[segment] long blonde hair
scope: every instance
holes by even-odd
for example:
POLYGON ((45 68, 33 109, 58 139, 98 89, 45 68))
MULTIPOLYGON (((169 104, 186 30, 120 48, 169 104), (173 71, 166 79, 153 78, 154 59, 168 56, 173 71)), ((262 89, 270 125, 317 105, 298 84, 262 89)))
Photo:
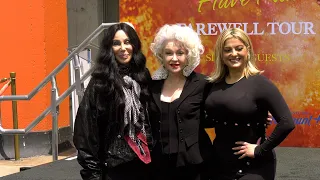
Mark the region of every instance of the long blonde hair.
POLYGON ((215 49, 215 70, 207 79, 211 82, 218 82, 224 79, 228 74, 228 68, 223 62, 223 51, 225 43, 228 39, 233 38, 240 39, 238 40, 242 41, 248 50, 249 51, 247 59, 247 62, 244 69, 244 75, 247 79, 250 76, 260 74, 263 72, 256 67, 255 62, 254 53, 252 43, 248 35, 242 30, 238 28, 230 28, 225 30, 225 31, 221 33, 216 42, 215 49))

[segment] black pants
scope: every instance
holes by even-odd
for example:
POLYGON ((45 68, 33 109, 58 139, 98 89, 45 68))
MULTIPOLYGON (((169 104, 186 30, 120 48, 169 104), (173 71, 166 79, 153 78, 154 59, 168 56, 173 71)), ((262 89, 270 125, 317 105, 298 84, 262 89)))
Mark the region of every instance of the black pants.
POLYGON ((177 167, 176 165, 177 161, 177 154, 171 154, 169 155, 158 155, 152 159, 151 166, 152 167, 151 174, 151 180, 176 180, 180 179, 185 180, 203 180, 200 178, 201 166, 202 165, 195 165, 191 164, 184 166, 177 167))
POLYGON ((233 165, 227 166, 225 162, 217 157, 211 161, 215 161, 218 163, 213 163, 214 165, 210 168, 212 171, 210 180, 273 180, 275 179, 276 167, 276 157, 274 151, 268 153, 265 157, 258 158, 254 158, 252 159, 248 158, 235 166, 233 165), (219 161, 221 162, 223 163, 219 163, 219 161))
POLYGON ((131 161, 112 168, 110 168, 104 169, 103 178, 101 179, 106 180, 148 180, 150 179, 149 175, 150 169, 150 164, 145 164, 141 161, 138 159, 131 161))

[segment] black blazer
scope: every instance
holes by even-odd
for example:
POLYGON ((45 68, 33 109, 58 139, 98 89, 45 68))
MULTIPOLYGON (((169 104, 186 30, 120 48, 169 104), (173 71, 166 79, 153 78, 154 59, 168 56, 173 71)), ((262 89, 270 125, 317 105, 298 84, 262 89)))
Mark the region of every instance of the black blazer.
MULTIPOLYGON (((177 161, 177 166, 183 166, 187 164, 197 164, 202 163, 208 154, 208 149, 210 152, 211 143, 210 139, 208 135, 204 129, 205 118, 204 107, 204 103, 206 96, 206 89, 208 88, 208 84, 206 79, 204 75, 194 72, 187 78, 187 80, 183 90, 178 101, 178 105, 176 111, 177 118, 176 121, 178 129, 177 132, 179 132, 178 138, 179 146, 178 144, 179 149, 177 161)), ((151 87, 150 86, 153 99, 150 104, 149 110, 150 114, 150 121, 153 133, 154 139, 159 144, 161 131, 160 125, 161 115, 161 104, 160 97, 164 81, 165 80, 153 80, 151 87)))

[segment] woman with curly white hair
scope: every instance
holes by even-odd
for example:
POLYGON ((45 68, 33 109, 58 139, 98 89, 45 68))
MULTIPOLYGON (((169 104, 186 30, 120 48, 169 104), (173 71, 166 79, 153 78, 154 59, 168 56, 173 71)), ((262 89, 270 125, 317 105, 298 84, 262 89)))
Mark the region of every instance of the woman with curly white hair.
POLYGON ((188 27, 181 27, 177 25, 164 25, 157 33, 151 47, 152 51, 159 61, 161 65, 159 69, 155 71, 152 77, 153 81, 150 87, 153 99, 149 107, 150 118, 155 144, 152 153, 152 180, 159 180, 181 179, 188 180, 204 179, 202 172, 204 169, 204 160, 207 153, 201 150, 210 150, 211 142, 209 137, 204 130, 204 123, 205 115, 203 109, 207 82, 205 76, 199 73, 194 72, 195 68, 200 64, 200 55, 204 52, 204 48, 197 33, 188 27))

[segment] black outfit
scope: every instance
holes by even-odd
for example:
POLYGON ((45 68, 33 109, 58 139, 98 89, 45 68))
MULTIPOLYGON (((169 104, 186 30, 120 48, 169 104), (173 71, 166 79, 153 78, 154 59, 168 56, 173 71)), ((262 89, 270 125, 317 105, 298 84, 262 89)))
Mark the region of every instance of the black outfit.
POLYGON ((284 99, 274 84, 265 77, 261 75, 256 75, 248 78, 244 78, 233 84, 227 84, 224 80, 213 85, 205 102, 205 106, 208 118, 213 120, 215 124, 215 129, 216 137, 213 143, 215 157, 212 161, 212 172, 213 179, 224 180, 238 179, 245 180, 273 180, 275 176, 276 164, 276 160, 273 148, 280 144, 295 127, 290 111, 284 99), (234 143, 237 141, 244 141, 249 143, 256 144, 261 137, 261 144, 256 147, 254 152, 255 158, 251 158, 247 157, 243 159, 239 160, 240 155, 234 155, 232 148, 238 146, 234 143), (278 123, 270 137, 265 138, 265 121, 269 110, 278 123))
POLYGON ((178 127, 176 122, 175 119, 177 119, 176 112, 175 114, 178 104, 178 99, 177 99, 170 103, 168 102, 161 102, 161 111, 162 109, 160 129, 162 130, 161 133, 162 137, 161 142, 163 153, 167 154, 171 154, 179 152, 178 151, 178 127))
POLYGON ((193 72, 187 79, 180 97, 171 103, 161 102, 160 97, 164 81, 165 80, 156 80, 152 82, 151 89, 153 101, 150 105, 149 111, 153 137, 156 142, 152 152, 152 160, 151 164, 153 169, 153 180, 162 179, 168 180, 175 179, 180 179, 189 180, 200 179, 200 176, 204 160, 209 154, 205 152, 211 147, 211 142, 204 129, 205 125, 204 102, 207 82, 204 75, 193 72))
MULTIPOLYGON (((78 155, 77 159, 79 163, 83 168, 80 172, 83 179, 87 180, 99 180, 103 179, 108 180, 124 180, 128 179, 133 180, 142 180, 148 178, 148 173, 149 165, 144 164, 137 156, 130 147, 124 137, 124 133, 121 127, 115 120, 119 114, 118 110, 110 106, 106 106, 107 108, 106 112, 102 113, 96 106, 97 99, 97 95, 94 88, 95 80, 92 78, 87 87, 83 98, 79 106, 75 122, 74 137, 74 145, 78 151, 78 155)), ((151 132, 149 123, 145 122, 145 127, 148 139, 151 139, 151 132)), ((145 108, 145 113, 147 116, 147 112, 145 108)), ((127 71, 126 68, 123 69, 127 71)))

